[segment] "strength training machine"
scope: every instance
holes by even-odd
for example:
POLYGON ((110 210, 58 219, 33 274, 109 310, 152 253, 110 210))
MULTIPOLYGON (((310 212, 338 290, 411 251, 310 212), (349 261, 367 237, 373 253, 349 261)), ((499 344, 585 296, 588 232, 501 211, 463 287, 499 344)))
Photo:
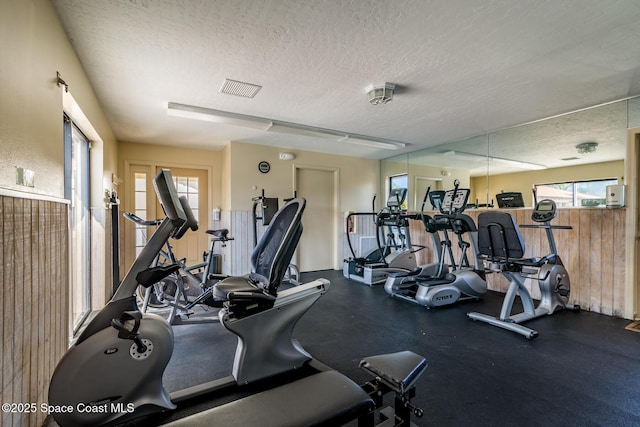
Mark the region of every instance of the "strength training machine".
POLYGON ((470 318, 519 333, 529 339, 537 337, 539 332, 519 324, 526 321, 554 313, 559 310, 565 309, 579 311, 581 306, 569 304, 570 288, 570 278, 557 251, 553 233, 554 229, 571 229, 571 226, 551 225, 551 220, 557 216, 557 204, 551 199, 537 200, 535 188, 533 190, 535 207, 530 218, 537 224, 519 226, 523 228, 537 228, 545 230, 549 247, 550 253, 540 258, 525 258, 525 246, 523 238, 513 216, 505 212, 483 212, 478 216, 479 250, 481 255, 493 270, 501 272, 510 283, 502 305, 499 318, 475 312, 467 313, 470 318), (540 289, 541 299, 537 308, 524 283, 527 278, 535 279, 540 289), (516 295, 520 296, 524 311, 517 314, 511 314, 516 295))

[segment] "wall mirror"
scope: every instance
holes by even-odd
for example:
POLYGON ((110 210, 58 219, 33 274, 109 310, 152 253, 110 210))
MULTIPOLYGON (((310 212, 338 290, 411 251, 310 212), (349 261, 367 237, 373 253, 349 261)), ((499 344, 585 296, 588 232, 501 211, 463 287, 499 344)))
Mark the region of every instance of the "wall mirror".
MULTIPOLYGON (((453 186, 453 181, 458 178, 462 185, 468 185, 471 190, 470 202, 482 206, 495 204, 495 195, 504 191, 522 192, 527 207, 532 205, 531 188, 535 185, 575 180, 585 181, 612 178, 622 183, 626 148, 627 128, 640 127, 640 98, 632 98, 538 121, 458 141, 449 142, 407 154, 383 160, 381 168, 384 189, 389 189, 386 183, 391 173, 407 175, 408 207, 411 211, 420 209, 426 189, 446 189, 453 186), (596 142, 595 151, 577 149, 578 144, 596 142)), ((427 202, 426 210, 432 208, 427 202)))
POLYGON ((376 209, 382 208, 386 203, 386 202, 390 188, 395 187, 401 187, 410 188, 407 181, 408 165, 408 154, 403 154, 386 159, 381 162, 381 176, 382 182, 380 187, 383 194, 377 195, 376 209))

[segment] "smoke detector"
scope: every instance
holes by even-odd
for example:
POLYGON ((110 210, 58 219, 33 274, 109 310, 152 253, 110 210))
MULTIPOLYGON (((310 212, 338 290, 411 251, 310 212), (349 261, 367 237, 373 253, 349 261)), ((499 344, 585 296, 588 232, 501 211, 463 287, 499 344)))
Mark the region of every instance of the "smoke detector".
POLYGON ((585 142, 579 144, 575 147, 578 153, 581 154, 587 154, 595 152, 597 148, 598 144, 597 142, 585 142))
POLYGON ((380 84, 371 84, 365 88, 368 95, 368 100, 372 105, 385 104, 392 100, 395 88, 395 84, 385 82, 380 84))

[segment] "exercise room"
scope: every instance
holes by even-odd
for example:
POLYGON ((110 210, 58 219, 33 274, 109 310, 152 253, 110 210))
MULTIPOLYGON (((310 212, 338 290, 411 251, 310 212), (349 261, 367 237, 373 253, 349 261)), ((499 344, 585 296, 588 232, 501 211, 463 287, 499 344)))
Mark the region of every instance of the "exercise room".
POLYGON ((0 0, 3 95, 0 99, 0 281, 1 426, 449 426, 640 426, 640 301, 638 232, 640 173, 640 3, 629 0, 614 2, 417 1, 207 0, 0 0))

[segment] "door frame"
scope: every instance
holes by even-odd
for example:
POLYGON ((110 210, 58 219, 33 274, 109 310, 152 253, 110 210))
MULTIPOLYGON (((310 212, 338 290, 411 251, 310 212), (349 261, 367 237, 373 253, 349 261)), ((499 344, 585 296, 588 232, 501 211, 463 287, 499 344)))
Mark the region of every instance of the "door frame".
POLYGON ((640 266, 640 230, 638 224, 640 220, 640 204, 638 199, 640 195, 640 128, 627 129, 627 146, 625 158, 625 170, 624 183, 626 187, 626 204, 625 257, 625 308, 624 317, 635 320, 640 317, 640 266))
MULTIPOLYGON (((418 189, 418 182, 422 180, 427 180, 436 182, 440 184, 441 188, 443 179, 440 177, 435 177, 417 176, 417 174, 414 178, 414 186, 413 191, 414 201, 413 199, 414 205, 414 210, 419 211, 422 204, 423 196, 419 195, 417 191, 418 189)), ((431 190, 438 190, 437 188, 431 190)))
MULTIPOLYGON (((293 164, 293 188, 296 193, 298 189, 298 176, 301 170, 313 170, 327 172, 331 172, 333 175, 333 197, 334 209, 333 216, 330 227, 333 238, 330 250, 333 261, 332 269, 337 270, 342 269, 341 261, 339 259, 339 242, 340 196, 339 186, 340 180, 340 172, 339 168, 304 164, 293 164)), ((296 250, 295 259, 295 263, 299 266, 299 255, 296 250)))

